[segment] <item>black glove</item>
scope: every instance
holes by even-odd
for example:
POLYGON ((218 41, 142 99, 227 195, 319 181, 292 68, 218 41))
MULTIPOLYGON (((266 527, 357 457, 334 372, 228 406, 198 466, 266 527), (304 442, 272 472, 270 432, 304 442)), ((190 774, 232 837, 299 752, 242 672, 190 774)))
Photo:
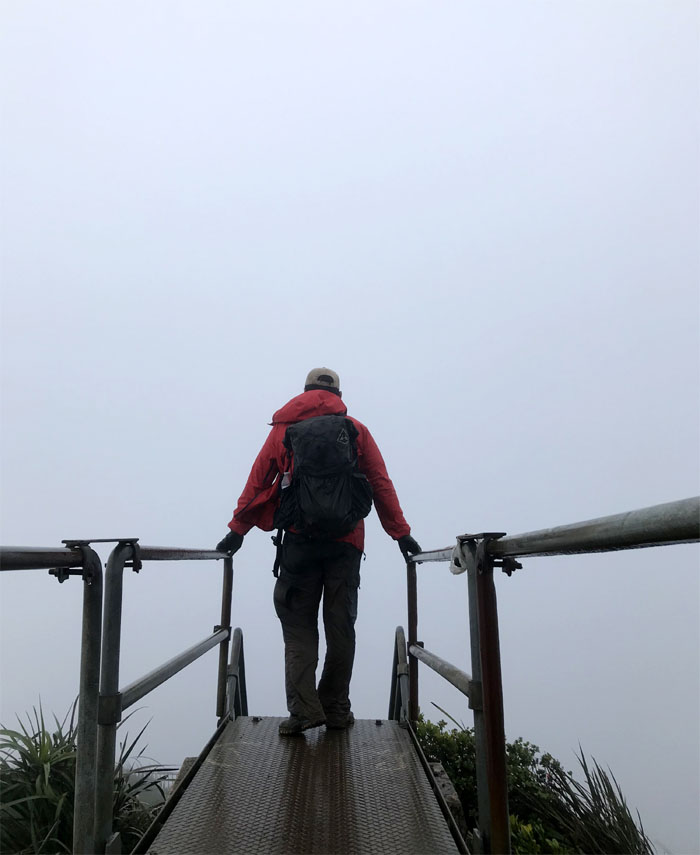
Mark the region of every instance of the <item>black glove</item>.
POLYGON ((406 535, 398 539, 398 545, 406 561, 410 561, 410 555, 419 553, 422 551, 420 546, 414 538, 410 535, 406 535))
POLYGON ((244 536, 230 530, 227 535, 217 544, 216 551, 227 553, 230 557, 239 550, 244 540, 244 536))

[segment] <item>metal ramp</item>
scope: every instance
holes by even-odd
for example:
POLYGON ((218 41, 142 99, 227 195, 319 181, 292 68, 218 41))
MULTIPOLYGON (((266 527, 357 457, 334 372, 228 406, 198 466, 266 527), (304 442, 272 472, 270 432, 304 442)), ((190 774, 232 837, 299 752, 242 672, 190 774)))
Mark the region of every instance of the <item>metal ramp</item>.
POLYGON ((393 721, 359 720, 347 731, 310 730, 297 737, 280 737, 277 730, 280 718, 240 717, 228 723, 148 849, 151 855, 234 853, 245 855, 280 853, 363 853, 403 853, 457 853, 458 849, 439 806, 408 732, 393 721))

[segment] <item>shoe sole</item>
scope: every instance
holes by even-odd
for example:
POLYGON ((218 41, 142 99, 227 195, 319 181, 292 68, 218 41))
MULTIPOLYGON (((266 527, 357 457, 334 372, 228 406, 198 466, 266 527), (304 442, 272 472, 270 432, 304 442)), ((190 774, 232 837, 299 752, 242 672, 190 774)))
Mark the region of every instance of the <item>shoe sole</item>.
POLYGON ((322 726, 326 723, 325 720, 320 720, 316 722, 309 722, 305 724, 300 728, 286 729, 280 726, 279 731, 279 735, 284 736, 290 736, 301 735, 304 731, 322 726))

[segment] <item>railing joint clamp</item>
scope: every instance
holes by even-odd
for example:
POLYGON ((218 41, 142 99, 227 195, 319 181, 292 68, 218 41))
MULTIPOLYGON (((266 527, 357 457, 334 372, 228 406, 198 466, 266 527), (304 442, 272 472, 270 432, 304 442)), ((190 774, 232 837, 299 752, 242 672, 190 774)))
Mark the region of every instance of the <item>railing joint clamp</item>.
POLYGON ((493 561, 494 567, 500 567, 504 573, 510 577, 515 570, 522 569, 522 564, 513 557, 511 556, 504 556, 502 559, 493 561))
POLYGON ((142 568, 142 564, 140 546, 137 541, 137 539, 122 541, 119 543, 127 543, 132 546, 133 556, 131 560, 125 563, 124 567, 130 567, 137 574, 142 568))
POLYGON ((104 695, 100 694, 98 702, 98 724, 103 725, 114 725, 121 721, 122 715, 122 693, 118 692, 111 695, 104 695))
POLYGON ((56 578, 59 583, 62 583, 67 580, 70 576, 83 575, 83 568, 53 568, 48 570, 48 573, 56 578))
POLYGON ((396 670, 397 676, 403 676, 409 674, 409 668, 407 663, 397 664, 396 670))
POLYGON ((213 633, 215 634, 222 630, 226 630, 228 634, 228 637, 230 640, 231 636, 231 626, 226 626, 216 624, 213 629, 213 633))
POLYGON ((468 708, 475 710, 483 710, 483 698, 482 683, 481 681, 469 680, 468 687, 468 708))
POLYGON ((488 546, 491 541, 496 540, 504 536, 506 532, 485 532, 471 538, 477 540, 476 551, 476 572, 481 575, 493 569, 494 563, 494 559, 488 550, 488 546))

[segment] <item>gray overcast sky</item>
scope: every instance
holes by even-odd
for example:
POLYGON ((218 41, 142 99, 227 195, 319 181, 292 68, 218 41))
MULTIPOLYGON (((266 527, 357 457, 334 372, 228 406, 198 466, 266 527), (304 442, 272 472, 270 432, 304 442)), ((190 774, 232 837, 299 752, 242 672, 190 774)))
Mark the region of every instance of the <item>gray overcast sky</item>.
MULTIPOLYGON (((384 454, 414 534, 425 548, 445 547, 462 531, 527 531, 696 495, 700 486, 699 136, 698 5, 694 2, 299 2, 4 2, 2 6, 2 542, 52 546, 65 537, 136 537, 152 545, 213 546, 223 534, 272 412, 299 391, 309 368, 325 363, 339 372, 350 412, 370 427, 384 454)), ((674 853, 699 853, 700 596, 697 546, 635 553, 527 560, 522 572, 498 579, 507 734, 532 740, 574 769, 577 745, 611 768, 654 839, 674 853)), ((2 577, 2 722, 38 702, 60 714, 76 694, 81 596, 77 582, 61 586, 37 572, 2 577)), ((126 580, 122 678, 124 684, 208 633, 218 618, 219 565, 151 566, 126 580)), ((400 554, 373 516, 368 525, 352 703, 361 717, 386 716, 393 629, 405 620, 405 586, 400 554)), ((252 532, 236 559, 234 621, 245 633, 251 713, 284 714, 282 640, 272 606, 272 548, 267 534, 252 532)), ((215 656, 209 656, 143 701, 151 756, 175 764, 199 751, 213 729, 215 656)), ((428 648, 468 668, 465 580, 433 564, 420 569, 420 635, 428 648)), ((421 706, 437 719, 431 700, 468 722, 464 699, 426 674, 421 681, 421 706)))

